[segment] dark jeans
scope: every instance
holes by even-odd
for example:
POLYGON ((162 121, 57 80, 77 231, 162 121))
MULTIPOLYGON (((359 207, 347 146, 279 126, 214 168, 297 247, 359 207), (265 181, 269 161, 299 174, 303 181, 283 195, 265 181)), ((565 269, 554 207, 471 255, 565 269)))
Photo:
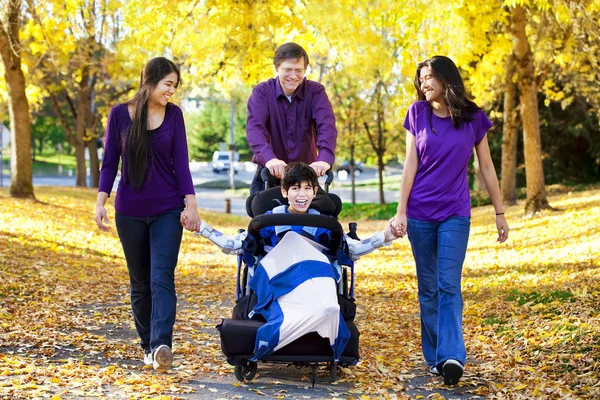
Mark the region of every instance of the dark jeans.
POLYGON ((182 227, 180 223, 180 215, 184 208, 179 207, 160 215, 148 217, 138 217, 128 216, 117 213, 115 219, 117 229, 127 263, 130 278, 131 292, 131 304, 136 328, 141 340, 141 346, 147 351, 154 349, 163 344, 172 347, 172 334, 176 311, 176 297, 174 277, 182 235, 182 227))

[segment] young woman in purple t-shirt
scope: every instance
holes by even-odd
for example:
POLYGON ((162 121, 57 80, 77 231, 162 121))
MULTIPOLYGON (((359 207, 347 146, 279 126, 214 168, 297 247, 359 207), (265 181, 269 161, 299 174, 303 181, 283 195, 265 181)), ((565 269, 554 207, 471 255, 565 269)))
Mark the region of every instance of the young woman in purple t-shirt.
POLYGON ((468 241, 470 225, 470 201, 467 170, 469 160, 475 146, 482 175, 494 207, 498 237, 497 241, 501 243, 507 239, 509 229, 504 213, 497 177, 491 158, 486 134, 492 124, 482 110, 466 97, 464 86, 456 65, 446 56, 434 56, 418 65, 414 83, 419 100, 409 108, 404 124, 408 132, 406 136, 406 154, 397 213, 391 224, 399 236, 408 235, 416 265, 421 322, 422 347, 425 360, 431 372, 442 375, 446 384, 456 384, 463 374, 466 354, 462 331, 462 312, 461 275, 468 241))
POLYGON ((145 351, 144 360, 146 365, 153 365, 154 369, 167 369, 173 360, 172 347, 172 338, 176 309, 176 298, 174 276, 183 230, 197 231, 201 225, 189 165, 187 143, 183 116, 180 108, 168 102, 180 83, 180 71, 173 62, 162 56, 149 61, 142 72, 140 86, 133 100, 113 107, 110 112, 107 125, 102 166, 96 206, 96 224, 101 231, 110 230, 105 204, 111 192, 121 162, 121 178, 118 185, 115 203, 115 222, 126 260, 130 278, 132 311, 141 346, 145 351))

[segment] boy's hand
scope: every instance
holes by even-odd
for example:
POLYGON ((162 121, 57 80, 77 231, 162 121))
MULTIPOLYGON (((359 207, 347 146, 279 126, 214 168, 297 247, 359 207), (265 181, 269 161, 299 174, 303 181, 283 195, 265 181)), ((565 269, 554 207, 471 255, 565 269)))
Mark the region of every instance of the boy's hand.
POLYGON ((385 240, 386 243, 388 243, 401 237, 401 236, 396 234, 395 231, 392 226, 392 221, 394 220, 390 220, 388 223, 386 228, 384 232, 385 240))

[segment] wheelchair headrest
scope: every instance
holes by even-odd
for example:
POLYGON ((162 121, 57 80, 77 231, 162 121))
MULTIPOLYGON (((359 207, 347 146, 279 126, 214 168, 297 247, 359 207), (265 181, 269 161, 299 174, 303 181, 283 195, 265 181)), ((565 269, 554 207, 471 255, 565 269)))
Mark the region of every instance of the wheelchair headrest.
MULTIPOLYGON (((282 196, 280 187, 276 186, 262 191, 251 194, 246 201, 246 210, 248 215, 252 218, 263 214, 280 205, 288 205, 288 200, 282 196)), ((317 194, 310 205, 322 214, 337 218, 342 208, 342 201, 336 194, 328 193, 319 188, 317 194)))

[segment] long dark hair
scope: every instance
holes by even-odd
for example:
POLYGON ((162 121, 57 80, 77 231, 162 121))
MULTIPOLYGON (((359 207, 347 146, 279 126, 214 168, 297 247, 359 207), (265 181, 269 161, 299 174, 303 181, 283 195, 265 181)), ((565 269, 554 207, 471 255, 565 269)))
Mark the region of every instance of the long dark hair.
POLYGON ((151 92, 158 84, 163 79, 168 75, 174 71, 177 75, 176 88, 180 83, 180 72, 177 66, 171 61, 163 57, 158 57, 150 60, 145 66, 141 74, 140 81, 140 86, 134 98, 128 104, 133 105, 135 109, 131 124, 125 139, 125 151, 128 162, 127 171, 128 175, 128 184, 135 189, 140 190, 146 180, 149 164, 149 160, 152 156, 150 135, 148 133, 148 103, 151 92))
MULTIPOLYGON (((450 114, 454 127, 457 129, 462 122, 469 122, 473 120, 473 114, 482 109, 477 104, 467 98, 465 91, 464 84, 457 67, 451 59, 447 57, 437 55, 422 62, 418 65, 415 77, 414 84, 418 96, 418 100, 426 100, 426 96, 421 89, 420 76, 420 72, 423 67, 429 67, 433 75, 442 83, 444 91, 444 102, 450 114)), ((429 118, 430 126, 433 110, 430 110, 429 118)))

